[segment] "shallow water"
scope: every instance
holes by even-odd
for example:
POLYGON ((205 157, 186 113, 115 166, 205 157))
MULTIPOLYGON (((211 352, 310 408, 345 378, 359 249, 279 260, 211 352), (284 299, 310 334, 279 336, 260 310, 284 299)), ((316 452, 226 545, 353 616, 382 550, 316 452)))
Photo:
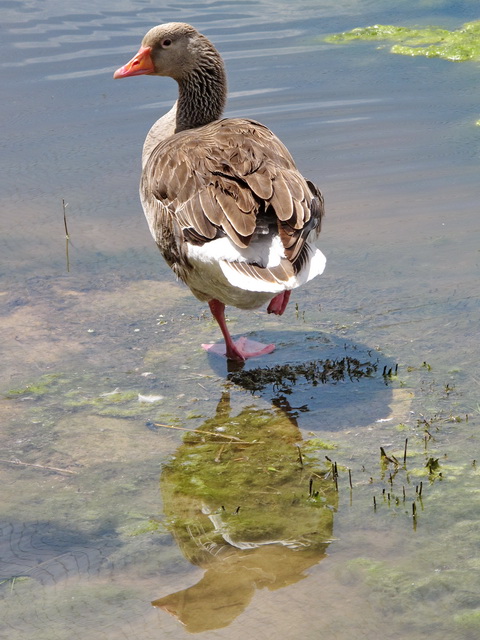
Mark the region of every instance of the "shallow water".
POLYGON ((394 56, 373 42, 338 46, 323 43, 321 36, 375 23, 458 25, 477 18, 474 2, 404 2, 349 1, 152 3, 127 0, 110 5, 93 0, 70 9, 64 2, 1 2, 4 137, 0 150, 1 220, 0 344, 2 348, 0 458, 0 636, 11 638, 188 638, 192 632, 207 638, 318 638, 320 632, 334 637, 477 638, 480 629, 478 447, 480 374, 478 370, 479 280, 479 65, 394 56), (149 125, 175 100, 175 85, 167 79, 137 78, 113 83, 112 72, 131 57, 148 27, 170 20, 190 21, 216 43, 227 61, 230 93, 228 113, 258 118, 283 138, 305 175, 325 191, 327 215, 320 245, 328 258, 326 274, 298 292, 282 319, 230 309, 230 329, 277 344, 277 351, 262 361, 250 361, 243 372, 228 371, 224 361, 205 355, 198 344, 218 340, 218 330, 204 309, 172 276, 152 245, 137 196, 140 148, 149 125), (67 266, 62 199, 68 202, 69 272, 67 266), (328 360, 339 377, 314 378, 328 360), (369 375, 351 375, 358 362, 369 375), (184 437, 186 427, 208 432, 184 437), (267 378, 274 370, 283 372, 273 383, 267 378))

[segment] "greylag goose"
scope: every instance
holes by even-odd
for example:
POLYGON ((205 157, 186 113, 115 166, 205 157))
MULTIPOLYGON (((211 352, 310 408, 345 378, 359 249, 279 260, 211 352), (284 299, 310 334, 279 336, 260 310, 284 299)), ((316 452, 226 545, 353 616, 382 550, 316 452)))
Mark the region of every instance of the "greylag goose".
POLYGON ((144 75, 169 76, 178 82, 178 99, 171 110, 154 124, 147 135, 143 149, 140 197, 151 234, 168 264, 199 300, 207 301, 225 339, 225 345, 202 345, 205 349, 224 354, 229 359, 238 361, 272 352, 275 347, 241 338, 234 342, 227 327, 224 313, 226 304, 243 309, 255 309, 268 302, 268 313, 283 314, 292 290, 324 272, 326 258, 310 241, 319 235, 323 211, 323 198, 318 188, 299 173, 288 150, 268 128, 257 122, 243 118, 221 119, 227 94, 225 70, 222 58, 211 42, 190 25, 182 23, 170 23, 153 27, 144 37, 138 52, 127 64, 115 71, 114 78, 144 75))

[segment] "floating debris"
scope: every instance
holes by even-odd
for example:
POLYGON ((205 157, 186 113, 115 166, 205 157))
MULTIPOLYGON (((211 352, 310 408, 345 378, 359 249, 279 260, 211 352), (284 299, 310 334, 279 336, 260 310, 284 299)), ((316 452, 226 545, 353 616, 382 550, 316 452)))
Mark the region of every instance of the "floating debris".
POLYGON ((164 399, 164 396, 160 395, 144 395, 138 394, 138 401, 144 403, 155 403, 160 401, 164 399))

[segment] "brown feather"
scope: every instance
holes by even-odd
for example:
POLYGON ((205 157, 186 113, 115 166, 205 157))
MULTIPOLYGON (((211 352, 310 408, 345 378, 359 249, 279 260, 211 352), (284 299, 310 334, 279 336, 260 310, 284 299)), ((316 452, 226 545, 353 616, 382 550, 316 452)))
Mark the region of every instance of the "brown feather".
POLYGON ((255 230, 256 224, 256 218, 251 212, 247 213, 239 209, 236 201, 231 192, 225 191, 222 189, 216 189, 216 199, 222 210, 225 217, 240 236, 245 237, 251 236, 255 230))
POLYGON ((218 205, 215 192, 216 190, 214 185, 210 185, 198 192, 199 207, 202 212, 208 219, 211 223, 219 227, 221 227, 224 217, 223 210, 218 205))
POLYGON ((215 238, 217 234, 217 229, 215 225, 213 225, 204 214, 199 204, 199 199, 198 195, 183 204, 183 206, 175 211, 175 217, 183 228, 187 228, 191 227, 207 240, 211 240, 215 238))
POLYGON ((275 177, 273 184, 273 192, 270 204, 273 208, 278 219, 282 221, 290 220, 293 212, 293 203, 290 191, 284 177, 283 172, 279 172, 275 177))
POLYGON ((313 215, 321 216, 323 212, 317 190, 307 183, 298 171, 288 151, 270 130, 254 121, 242 119, 227 119, 213 122, 197 129, 183 131, 161 142, 153 151, 145 166, 142 187, 145 199, 148 191, 153 193, 172 215, 176 217, 181 228, 189 230, 190 237, 207 241, 218 237, 218 233, 225 233, 238 247, 246 247, 255 230, 258 217, 271 206, 279 223, 280 236, 284 246, 298 254, 304 241, 302 234, 298 233, 313 215))
POLYGON ((244 176, 244 180, 248 186, 254 193, 257 197, 263 200, 270 200, 273 194, 272 176, 265 166, 263 166, 255 171, 244 176))

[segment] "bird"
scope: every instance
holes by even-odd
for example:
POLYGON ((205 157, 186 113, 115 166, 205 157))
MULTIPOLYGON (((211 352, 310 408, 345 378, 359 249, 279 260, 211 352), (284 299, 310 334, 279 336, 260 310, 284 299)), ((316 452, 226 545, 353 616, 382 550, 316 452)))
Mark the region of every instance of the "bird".
POLYGON ((140 198, 150 231, 167 264, 199 300, 207 303, 223 335, 226 344, 202 345, 206 350, 238 362, 270 353, 276 348, 274 344, 267 345, 242 337, 234 341, 228 329, 225 314, 225 306, 251 310, 268 303, 267 312, 279 315, 284 313, 293 289, 309 281, 324 271, 326 258, 314 243, 320 232, 325 200, 317 186, 302 176, 287 148, 269 128, 251 118, 222 118, 227 96, 226 70, 222 57, 211 41, 188 23, 171 22, 153 27, 147 32, 136 55, 126 64, 115 71, 114 79, 143 75, 170 77, 178 83, 178 98, 171 109, 153 124, 146 137, 143 148, 140 198))

